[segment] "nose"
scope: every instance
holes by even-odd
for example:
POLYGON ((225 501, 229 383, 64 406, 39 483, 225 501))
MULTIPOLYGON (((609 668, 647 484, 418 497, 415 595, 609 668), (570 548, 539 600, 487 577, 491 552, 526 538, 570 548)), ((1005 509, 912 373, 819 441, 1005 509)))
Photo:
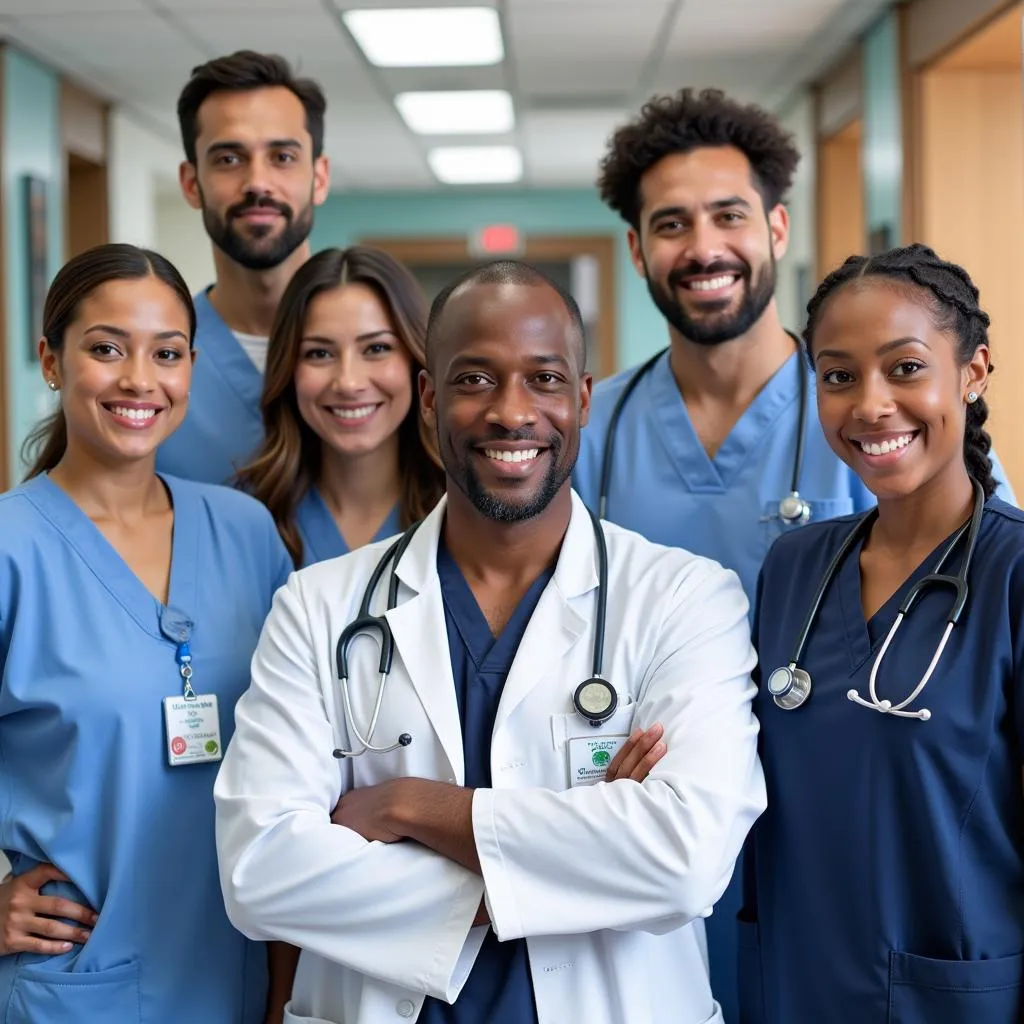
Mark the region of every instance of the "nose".
POLYGON ((492 401, 486 415, 486 421, 503 427, 509 430, 515 430, 536 422, 537 416, 534 400, 525 382, 512 380, 506 383, 494 391, 492 401))
POLYGON ((261 153, 255 153, 247 163, 247 176, 245 184, 246 193, 254 197, 260 197, 268 195, 271 191, 271 183, 270 164, 266 156, 261 153))
POLYGON ((145 352, 140 349, 125 362, 122 376, 119 382, 119 387, 124 391, 131 394, 144 394, 153 390, 152 375, 152 363, 145 352))
POLYGON ((705 266, 710 264, 722 258, 726 252, 726 247, 721 230, 709 217, 697 217, 691 226, 685 237, 686 242, 684 254, 688 259, 705 266))
POLYGON ((884 378, 879 375, 868 374, 858 383, 854 397, 853 415, 856 419, 867 424, 875 424, 893 413, 896 405, 891 390, 884 378))
POLYGON ((346 348, 341 351, 335 374, 331 383, 331 389, 340 396, 356 395, 367 388, 368 380, 363 363, 352 351, 346 348))

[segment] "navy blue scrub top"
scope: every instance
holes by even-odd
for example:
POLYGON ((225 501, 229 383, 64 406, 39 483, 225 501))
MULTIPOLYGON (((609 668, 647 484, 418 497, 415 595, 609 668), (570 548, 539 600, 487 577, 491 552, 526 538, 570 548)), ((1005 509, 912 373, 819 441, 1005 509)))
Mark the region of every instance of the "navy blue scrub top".
MULTIPOLYGON (((867 699, 871 667, 911 584, 931 571, 947 542, 941 544, 868 622, 862 613, 858 544, 845 559, 822 603, 800 665, 812 674, 812 694, 804 707, 786 712, 775 706, 763 683, 774 668, 787 663, 813 593, 832 557, 853 525, 853 518, 806 527, 779 540, 766 560, 759 589, 755 639, 758 650, 760 745, 768 792, 768 809, 755 826, 746 853, 740 990, 746 1024, 1020 1024, 1024 970, 1024 543, 1024 514, 995 498, 988 501, 968 579, 969 598, 930 681, 908 710, 930 709, 930 720, 896 718, 856 705, 846 695, 851 688, 867 699)), ((877 674, 877 697, 899 703, 916 688, 941 639, 953 598, 950 588, 927 590, 896 633, 877 674)), ((944 569, 954 575, 961 566, 962 542, 944 569)))
MULTIPOLYGON (((502 691, 524 633, 540 597, 554 572, 554 565, 534 581, 499 636, 495 638, 467 582, 442 540, 439 544, 437 560, 453 674, 462 728, 466 787, 491 788, 491 738, 502 691)), ((459 997, 453 1006, 428 997, 417 1020, 422 1024, 532 1024, 538 1021, 525 939, 499 942, 490 928, 459 997)))

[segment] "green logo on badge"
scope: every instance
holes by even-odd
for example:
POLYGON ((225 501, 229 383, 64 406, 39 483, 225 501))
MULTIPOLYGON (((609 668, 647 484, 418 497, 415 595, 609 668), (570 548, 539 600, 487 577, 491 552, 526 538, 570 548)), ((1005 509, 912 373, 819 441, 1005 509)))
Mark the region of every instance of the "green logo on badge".
POLYGON ((218 749, 218 744, 212 740, 208 740, 205 745, 205 749, 207 753, 212 754, 216 753, 218 749))
POLYGON ((597 750, 593 752, 592 759, 594 766, 599 767, 605 767, 610 763, 611 757, 607 750, 597 750))

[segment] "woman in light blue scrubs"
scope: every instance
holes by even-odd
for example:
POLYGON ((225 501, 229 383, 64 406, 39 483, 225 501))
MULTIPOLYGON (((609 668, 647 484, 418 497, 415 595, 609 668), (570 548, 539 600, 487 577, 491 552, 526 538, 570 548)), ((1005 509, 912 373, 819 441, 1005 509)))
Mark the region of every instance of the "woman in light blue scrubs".
POLYGON ((239 485, 268 506, 297 567, 336 557, 369 542, 394 535, 428 514, 442 494, 444 483, 436 443, 419 414, 417 376, 424 363, 426 308, 421 289, 409 271, 387 254, 363 245, 342 250, 327 249, 314 256, 295 274, 282 299, 271 335, 262 405, 266 440, 252 462, 239 475, 239 485))
POLYGON ((40 355, 44 378, 60 400, 60 410, 35 433, 37 456, 26 483, 0 496, 0 842, 13 872, 0 886, 0 1018, 8 1024, 177 1024, 182 1021, 260 1024, 267 1013, 267 952, 231 928, 224 910, 216 867, 212 787, 222 752, 233 730, 233 705, 249 683, 249 662, 274 592, 291 568, 270 516, 255 500, 231 490, 155 474, 156 447, 182 422, 188 402, 195 317, 187 287, 175 269, 155 252, 113 244, 78 255, 59 272, 46 297, 40 355))
POLYGON ((757 707, 769 801, 746 850, 741 979, 746 1024, 1019 1024, 1024 964, 1024 513, 995 497, 984 399, 989 373, 988 321, 968 274, 917 244, 871 258, 853 257, 824 281, 808 308, 807 346, 816 372, 819 418, 830 445, 877 497, 878 509, 835 569, 799 654, 796 647, 816 589, 859 517, 806 526, 775 543, 759 581, 755 635, 759 656, 757 707), (910 589, 927 574, 961 572, 971 534, 953 537, 968 522, 979 528, 967 572, 967 600, 924 688, 916 692, 941 644, 957 594, 949 584, 927 587, 891 636, 910 589), (813 680, 808 698, 784 690, 794 663, 813 680))

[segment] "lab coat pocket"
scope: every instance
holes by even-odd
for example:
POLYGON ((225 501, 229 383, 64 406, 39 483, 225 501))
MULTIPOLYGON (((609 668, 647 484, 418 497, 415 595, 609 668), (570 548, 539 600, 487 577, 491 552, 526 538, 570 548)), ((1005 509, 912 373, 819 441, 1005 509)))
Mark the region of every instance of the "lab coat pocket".
POLYGON ((299 1015, 291 1011, 291 1002, 284 1007, 282 1020, 284 1024, 331 1024, 333 1022, 320 1018, 299 1015))
POLYGON ((738 936, 739 1020, 740 1024, 763 1024, 765 1019, 763 999, 763 988, 758 924, 742 911, 737 916, 738 936))
POLYGON ((1001 1024, 1019 1024, 1022 974, 1024 970, 1024 954, 986 960, 964 961, 940 960, 891 951, 889 978, 889 1024, 1001 1024))
POLYGON ((20 967, 15 974, 4 1024, 81 1024, 100 1020, 107 1024, 139 1024, 141 1019, 138 962, 132 961, 107 970, 80 973, 50 970, 35 965, 20 967))

